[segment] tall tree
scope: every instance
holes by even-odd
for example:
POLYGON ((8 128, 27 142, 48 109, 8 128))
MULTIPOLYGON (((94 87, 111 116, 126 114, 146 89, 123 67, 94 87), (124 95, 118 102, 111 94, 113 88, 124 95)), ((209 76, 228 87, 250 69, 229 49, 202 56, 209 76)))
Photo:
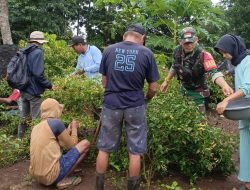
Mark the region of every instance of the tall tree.
POLYGON ((9 18, 8 7, 7 0, 0 0, 0 23, 1 33, 3 44, 5 44, 12 45, 13 43, 11 35, 10 27, 9 22, 9 18))
MULTIPOLYGON (((217 31, 224 27, 227 23, 221 19, 222 11, 218 8, 214 7, 210 0, 167 0, 154 0, 156 1, 148 0, 142 0, 141 3, 143 8, 147 10, 148 15, 148 21, 154 29, 155 39, 156 39, 160 36, 166 37, 168 42, 164 45, 168 48, 173 48, 176 44, 178 37, 178 31, 186 26, 192 26, 196 29, 198 33, 199 39, 208 44, 210 44, 214 42, 216 35, 215 35, 217 31)), ((159 39, 158 43, 160 43, 161 39, 159 39)), ((153 42, 156 46, 157 43, 153 42)))
POLYGON ((68 39, 72 36, 72 32, 70 27, 71 23, 75 21, 77 17, 77 12, 75 11, 78 7, 77 0, 62 0, 58 1, 44 0, 9 0, 10 23, 12 27, 13 36, 13 40, 17 43, 21 39, 26 39, 33 30, 39 30, 45 32, 52 33, 57 35, 59 39, 68 39))
POLYGON ((250 48, 250 26, 249 13, 250 5, 249 0, 223 0, 222 3, 226 11, 226 16, 225 18, 228 22, 230 26, 226 32, 231 32, 236 34, 239 35, 244 38, 245 41, 248 48, 250 48))
POLYGON ((94 19, 98 27, 106 36, 113 33, 121 35, 128 24, 132 22, 142 22, 145 27, 147 28, 149 36, 146 43, 149 47, 160 52, 168 52, 170 56, 176 44, 179 30, 186 26, 192 26, 197 29, 199 38, 203 45, 208 46, 213 46, 218 37, 217 33, 228 24, 222 19, 223 14, 222 10, 212 4, 211 0, 142 0, 138 1, 134 0, 96 0, 93 7, 94 11, 103 10, 107 12, 106 14, 98 14, 99 19, 95 20, 98 17, 93 15, 87 24, 92 25, 94 19))
POLYGON ((87 37, 87 41, 100 45, 106 45, 117 42, 122 40, 122 36, 127 25, 133 22, 141 22, 145 20, 143 14, 140 13, 144 10, 141 10, 134 1, 126 0, 93 0, 93 2, 89 1, 91 6, 89 6, 81 12, 82 13, 82 22, 86 29, 87 37))

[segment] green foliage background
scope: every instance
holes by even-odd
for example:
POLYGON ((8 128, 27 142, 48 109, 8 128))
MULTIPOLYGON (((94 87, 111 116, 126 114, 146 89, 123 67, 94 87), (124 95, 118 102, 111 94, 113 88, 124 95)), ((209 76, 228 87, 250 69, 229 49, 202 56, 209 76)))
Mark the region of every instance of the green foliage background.
MULTIPOLYGON (((202 176, 218 171, 223 175, 228 175, 235 171, 232 155, 234 151, 234 143, 233 138, 222 133, 220 129, 209 126, 206 120, 198 111, 196 107, 179 93, 179 83, 174 79, 167 94, 157 93, 155 98, 148 104, 148 111, 147 115, 148 121, 148 152, 143 159, 143 176, 148 181, 157 174, 166 175, 171 168, 179 171, 193 181, 202 176)), ((83 77, 77 77, 73 78, 68 76, 73 70, 73 65, 76 60, 76 56, 70 48, 66 47, 66 42, 56 39, 56 35, 45 35, 50 43, 44 46, 46 74, 59 89, 55 91, 46 91, 42 98, 50 97, 54 98, 65 105, 65 112, 63 118, 64 123, 69 123, 73 117, 78 119, 81 125, 81 129, 86 129, 89 133, 81 138, 87 138, 91 140, 94 130, 97 126, 99 113, 102 102, 103 90, 99 81, 90 81, 83 77)), ((10 127, 15 130, 17 126, 17 120, 13 118, 7 118, 1 114, 0 120, 3 125, 0 129, 0 151, 1 155, 0 166, 13 164, 15 162, 24 157, 28 158, 29 142, 29 133, 27 133, 26 138, 21 141, 13 137, 13 131, 9 129, 8 123, 14 126, 10 127)), ((128 163, 128 155, 124 138, 119 153, 111 155, 110 162, 111 168, 117 170, 126 170, 128 163)), ((165 74, 165 63, 168 56, 161 54, 156 54, 159 70, 163 79, 165 74)), ((96 149, 91 149, 90 160, 95 160, 95 156, 96 149)), ((26 44, 22 41, 21 45, 26 44)), ((32 125, 39 121, 35 121, 32 125)))
MULTIPOLYGON (((70 25, 77 23, 77 32, 81 26, 85 26, 88 42, 96 45, 101 48, 121 40, 126 26, 131 23, 142 22, 148 32, 146 44, 155 52, 162 78, 165 74, 165 64, 170 65, 172 60, 172 52, 177 43, 178 31, 184 27, 191 25, 196 29, 200 44, 212 53, 214 45, 221 35, 230 32, 243 36, 249 46, 249 37, 247 32, 249 27, 247 7, 249 6, 247 1, 239 0, 222 0, 221 4, 214 6, 210 0, 172 0, 168 1, 162 0, 143 0, 139 1, 131 0, 95 0, 91 1, 67 0, 53 2, 45 0, 40 1, 8 0, 9 5, 10 21, 14 41, 17 42, 21 39, 28 39, 29 33, 37 29, 47 33, 46 37, 50 42, 44 46, 46 76, 58 87, 58 91, 46 91, 42 98, 52 97, 65 105, 65 112, 62 119, 65 123, 69 123, 73 117, 79 120, 82 129, 88 132, 80 137, 91 139, 98 122, 102 102, 103 90, 99 82, 87 81, 84 77, 68 77, 75 67, 77 55, 66 45, 72 34, 70 25)), ((156 174, 166 175, 169 170, 174 168, 192 180, 196 180, 200 176, 208 175, 215 171, 219 171, 224 175, 228 175, 234 171, 234 164, 231 158, 235 148, 233 138, 222 133, 220 129, 209 126, 205 118, 201 116, 194 105, 180 95, 178 82, 174 80, 167 94, 157 93, 156 97, 148 105, 148 152, 143 159, 143 176, 148 182, 156 174)), ((0 167, 12 164, 22 158, 28 158, 29 132, 23 141, 15 139, 18 118, 0 113, 0 167)), ((111 168, 119 171, 128 169, 128 157, 124 137, 119 152, 111 155, 110 164, 111 168)), ((212 102, 215 104, 223 98, 221 91, 217 86, 209 82, 212 93, 212 102)), ((0 81, 0 96, 5 97, 9 95, 11 90, 5 81, 0 81)), ((89 157, 94 161, 96 149, 92 149, 89 157)), ((26 42, 21 40, 20 47, 25 46, 26 42)), ((5 107, 1 105, 0 110, 5 110, 5 107)), ((35 121, 31 126, 40 121, 35 121)), ((227 77, 228 81, 232 80, 227 77)))
POLYGON ((34 1, 30 0, 8 0, 9 16, 13 39, 15 43, 22 39, 28 39, 31 32, 37 30, 57 35, 59 39, 69 40, 73 34, 72 29, 76 30, 78 35, 84 35, 89 43, 95 44, 100 48, 104 47, 109 44, 122 40, 122 35, 127 25, 134 22, 142 22, 149 32, 148 46, 156 50, 165 49, 166 53, 170 53, 172 48, 176 45, 176 40, 178 36, 178 30, 186 26, 191 25, 197 29, 200 39, 205 42, 205 47, 212 47, 221 35, 231 32, 242 36, 245 40, 248 48, 250 44, 249 30, 250 26, 248 19, 249 2, 244 0, 221 0, 219 4, 213 4, 211 0, 158 0, 154 1, 150 0, 143 0, 139 1, 133 0, 90 0, 86 1, 74 0, 51 1, 47 0, 34 1), (167 44, 162 42, 167 40, 167 44))

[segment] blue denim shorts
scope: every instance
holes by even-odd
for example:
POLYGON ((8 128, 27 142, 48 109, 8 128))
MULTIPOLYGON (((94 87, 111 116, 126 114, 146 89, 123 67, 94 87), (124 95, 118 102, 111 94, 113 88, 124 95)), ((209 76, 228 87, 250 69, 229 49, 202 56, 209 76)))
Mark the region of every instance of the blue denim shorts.
POLYGON ((98 149, 107 152, 113 152, 118 150, 122 133, 122 128, 123 124, 125 125, 127 145, 128 151, 133 154, 141 154, 146 153, 147 149, 147 131, 146 116, 146 112, 145 105, 132 108, 120 109, 109 109, 103 106, 102 113, 102 124, 100 132, 98 139, 97 146, 98 149))
POLYGON ((55 181, 54 184, 56 184, 62 180, 68 173, 77 161, 79 159, 80 155, 79 151, 74 147, 72 148, 66 153, 62 155, 59 161, 60 165, 60 171, 59 175, 55 181))

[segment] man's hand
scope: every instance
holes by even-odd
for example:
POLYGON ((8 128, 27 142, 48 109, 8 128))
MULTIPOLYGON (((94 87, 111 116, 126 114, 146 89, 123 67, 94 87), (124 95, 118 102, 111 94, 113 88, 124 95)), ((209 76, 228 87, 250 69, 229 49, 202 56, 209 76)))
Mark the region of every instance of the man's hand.
POLYGON ((234 93, 233 89, 228 85, 224 85, 222 88, 224 95, 225 96, 227 97, 234 93))
POLYGON ((84 75, 85 71, 82 69, 77 69, 69 76, 71 77, 75 77, 80 75, 84 75))
POLYGON ((18 108, 18 106, 8 106, 8 109, 15 110, 19 109, 18 108))
POLYGON ((223 76, 220 76, 216 78, 214 82, 221 87, 222 90, 225 96, 227 97, 234 93, 233 89, 228 85, 223 76))
POLYGON ((10 98, 0 98, 0 103, 12 104, 10 103, 12 103, 12 99, 10 98))
POLYGON ((54 90, 54 91, 59 89, 59 87, 54 85, 52 86, 52 90, 54 90))
POLYGON ((71 123, 70 123, 67 128, 67 130, 69 134, 70 136, 72 131, 72 127, 71 123))
POLYGON ((145 99, 151 100, 154 96, 156 94, 157 88, 157 82, 152 82, 148 84, 149 86, 148 85, 148 90, 145 97, 147 98, 145 99))
POLYGON ((84 70, 82 69, 80 69, 76 71, 75 75, 80 75, 84 74, 84 70))
POLYGON ((160 89, 160 91, 164 93, 167 92, 169 85, 169 81, 166 81, 166 80, 161 84, 160 89))
POLYGON ((79 124, 74 118, 71 123, 72 130, 73 128, 77 128, 75 129, 79 128, 79 124))
POLYGON ((70 136, 72 134, 72 130, 75 129, 77 130, 79 127, 79 123, 75 120, 73 119, 71 123, 69 125, 67 129, 67 130, 70 136))

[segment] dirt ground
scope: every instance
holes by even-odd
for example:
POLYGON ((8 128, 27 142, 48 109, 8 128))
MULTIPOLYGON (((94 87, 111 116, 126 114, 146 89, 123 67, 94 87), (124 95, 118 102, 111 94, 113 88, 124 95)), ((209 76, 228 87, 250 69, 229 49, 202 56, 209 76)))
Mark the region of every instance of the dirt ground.
MULTIPOLYGON (((24 160, 10 167, 0 169, 0 190, 48 190, 57 189, 54 187, 46 187, 39 184, 30 178, 28 172, 29 160, 24 160)), ((221 176, 213 176, 200 179, 195 186, 198 190, 199 187, 202 190, 231 190, 235 187, 238 188, 242 185, 237 179, 237 175, 235 174, 226 178, 221 176)), ((83 163, 80 168, 84 169, 76 174, 82 177, 82 182, 77 186, 70 188, 76 190, 94 190, 95 174, 95 165, 83 163)), ((178 184, 183 190, 187 190, 191 189, 190 185, 188 180, 182 176, 176 173, 172 172, 169 176, 163 179, 159 180, 153 180, 152 185, 148 188, 142 185, 141 189, 151 189, 149 190, 166 189, 161 185, 166 184, 170 185, 174 181, 178 182, 178 184)), ((238 134, 238 128, 237 121, 232 121, 227 119, 223 117, 220 117, 211 110, 206 113, 210 124, 222 128, 223 132, 234 134, 238 134)), ((125 174, 120 174, 109 172, 108 175, 105 186, 105 190, 117 190, 124 189, 126 181, 125 174)), ((233 157, 235 158, 238 167, 239 161, 239 157, 237 151, 233 157)))

